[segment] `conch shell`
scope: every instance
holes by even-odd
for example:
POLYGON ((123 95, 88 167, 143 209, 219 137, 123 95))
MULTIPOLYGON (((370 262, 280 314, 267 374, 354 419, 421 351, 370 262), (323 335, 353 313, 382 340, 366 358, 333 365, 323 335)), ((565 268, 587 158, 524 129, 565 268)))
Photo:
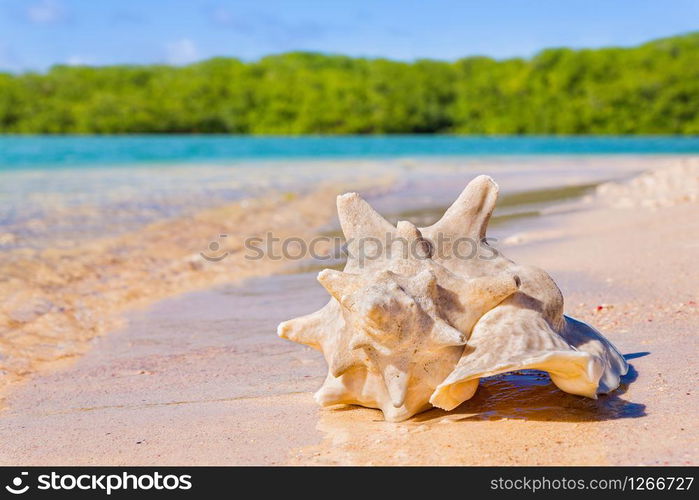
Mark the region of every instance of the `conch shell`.
POLYGON ((563 300, 560 290, 546 272, 531 266, 516 265, 487 244, 484 235, 497 198, 498 187, 490 177, 480 176, 472 181, 439 221, 430 227, 419 228, 403 220, 394 227, 355 192, 339 196, 337 203, 341 226, 348 243, 348 260, 343 272, 325 269, 317 277, 333 298, 320 311, 279 324, 278 336, 322 350, 330 370, 315 398, 320 405, 352 404, 381 409, 387 421, 401 421, 435 406, 449 411, 474 395, 480 378, 514 370, 533 369, 548 371, 554 384, 566 392, 592 398, 615 389, 629 367, 621 354, 598 331, 586 324, 563 315, 563 300))

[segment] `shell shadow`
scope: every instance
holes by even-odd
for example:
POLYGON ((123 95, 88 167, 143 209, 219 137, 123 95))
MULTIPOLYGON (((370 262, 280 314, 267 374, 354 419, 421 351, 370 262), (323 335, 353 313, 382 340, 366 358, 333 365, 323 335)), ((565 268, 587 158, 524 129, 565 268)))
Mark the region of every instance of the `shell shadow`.
POLYGON ((520 419, 542 421, 586 422, 645 417, 645 405, 624 400, 620 397, 636 379, 638 374, 633 366, 629 364, 629 372, 623 377, 619 388, 609 394, 601 395, 595 400, 566 393, 557 388, 551 381, 549 375, 545 372, 534 370, 523 370, 506 373, 482 379, 475 396, 450 412, 434 409, 415 416, 411 420, 415 422, 426 422, 438 419, 463 420, 483 420, 520 419))

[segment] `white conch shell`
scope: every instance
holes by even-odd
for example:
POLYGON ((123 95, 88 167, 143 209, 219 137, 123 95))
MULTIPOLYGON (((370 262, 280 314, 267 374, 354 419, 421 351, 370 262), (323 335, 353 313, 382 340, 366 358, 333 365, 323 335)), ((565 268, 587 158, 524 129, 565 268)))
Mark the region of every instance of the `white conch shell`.
POLYGON ((323 351, 330 370, 315 398, 320 405, 354 404, 381 409, 387 421, 400 421, 435 405, 449 411, 474 395, 481 377, 519 369, 547 370, 553 382, 564 391, 589 397, 615 389, 628 368, 624 359, 604 337, 588 325, 563 315, 563 299, 557 286, 545 272, 534 267, 517 265, 489 247, 483 239, 497 198, 498 186, 486 175, 473 180, 437 224, 420 229, 402 220, 395 228, 354 192, 338 197, 338 211, 343 232, 348 241, 348 260, 343 272, 324 269, 317 278, 333 297, 328 304, 317 312, 279 324, 278 335, 323 351), (460 255, 459 245, 470 244, 467 257, 460 255))

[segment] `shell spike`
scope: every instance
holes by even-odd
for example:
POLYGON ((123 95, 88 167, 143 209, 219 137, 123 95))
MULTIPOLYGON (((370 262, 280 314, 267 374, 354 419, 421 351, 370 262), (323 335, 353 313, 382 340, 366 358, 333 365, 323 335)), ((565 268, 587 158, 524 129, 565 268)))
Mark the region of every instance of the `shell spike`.
POLYGON ((481 277, 466 281, 467 285, 461 292, 462 302, 465 304, 470 304, 473 309, 483 314, 517 291, 521 285, 521 279, 516 275, 505 272, 492 276, 481 277))
POLYGON ((389 364, 385 367, 383 372, 384 376, 384 381, 392 404, 396 409, 404 405, 407 395, 409 378, 409 373, 397 366, 389 364))
POLYGON ((431 338, 434 344, 446 347, 455 346, 462 346, 466 344, 467 340, 467 336, 457 329, 442 320, 436 320, 433 326, 431 334, 431 338))
POLYGON ((395 255, 403 255, 404 258, 414 258, 423 259, 431 257, 432 249, 430 244, 423 236, 420 230, 413 224, 407 221, 398 221, 396 231, 396 238, 393 242, 392 251, 400 251, 395 255))
POLYGON ((337 197, 337 204, 338 214, 342 230, 347 240, 351 239, 371 236, 376 237, 383 241, 386 234, 391 234, 396 230, 391 224, 379 214, 357 193, 346 193, 337 197))
POLYGON ((318 274, 317 279, 324 288, 336 299, 341 302, 343 296, 350 294, 356 290, 360 285, 360 276, 330 269, 325 269, 318 274))
POLYGON ((283 322, 278 325, 277 332, 279 337, 310 346, 316 349, 321 349, 320 343, 322 338, 323 310, 321 310, 311 314, 283 322))
POLYGON ((491 177, 485 175, 481 175, 472 180, 439 221, 429 228, 433 232, 438 232, 476 238, 480 241, 485 237, 488 224, 497 200, 499 189, 497 185, 491 177))

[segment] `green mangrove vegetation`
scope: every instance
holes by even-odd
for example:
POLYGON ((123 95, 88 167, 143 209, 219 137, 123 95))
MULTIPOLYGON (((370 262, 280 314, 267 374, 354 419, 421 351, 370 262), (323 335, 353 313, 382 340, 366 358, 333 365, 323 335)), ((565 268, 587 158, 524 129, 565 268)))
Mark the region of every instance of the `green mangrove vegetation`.
POLYGON ((98 133, 354 134, 431 133, 475 134, 699 134, 699 32, 650 42, 637 47, 576 50, 557 48, 545 50, 530 59, 495 60, 485 57, 469 57, 451 62, 424 60, 409 62, 307 53, 286 53, 247 63, 233 58, 216 58, 179 68, 163 65, 94 67, 55 66, 45 73, 0 74, 0 133, 98 133))

